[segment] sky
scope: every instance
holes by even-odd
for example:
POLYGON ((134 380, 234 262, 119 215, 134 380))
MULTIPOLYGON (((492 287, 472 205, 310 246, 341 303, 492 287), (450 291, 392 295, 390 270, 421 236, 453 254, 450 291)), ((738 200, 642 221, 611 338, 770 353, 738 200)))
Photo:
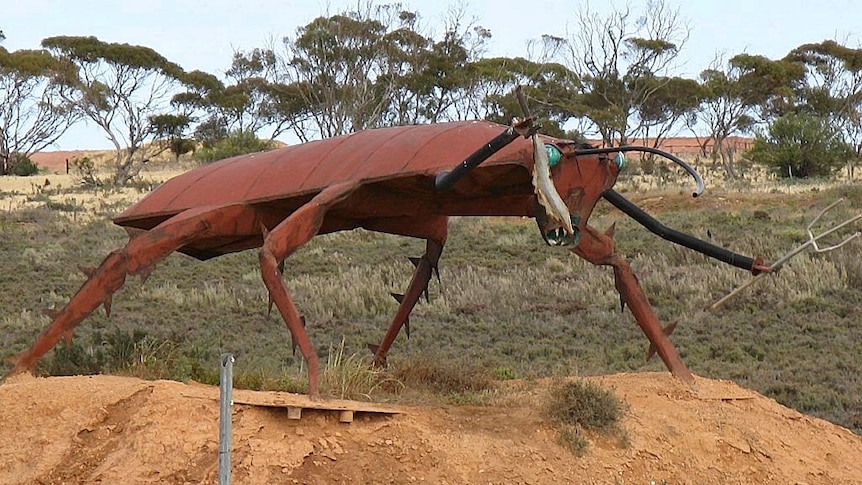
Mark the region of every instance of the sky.
MULTIPOLYGON (((0 28, 7 36, 1 46, 10 51, 39 48, 42 39, 57 35, 95 36, 102 40, 150 47, 188 71, 201 70, 218 74, 228 68, 233 53, 267 46, 271 42, 293 34, 316 17, 335 14, 356 7, 357 1, 331 0, 0 0, 0 28)), ((693 78, 720 53, 729 55, 745 52, 777 60, 799 45, 833 39, 852 47, 862 47, 862 0, 691 0, 684 2, 666 0, 669 5, 677 7, 683 20, 692 30, 680 56, 677 74, 693 78)), ((612 7, 624 8, 626 1, 536 0, 401 0, 402 7, 419 13, 426 28, 438 33, 450 8, 463 8, 467 17, 492 32, 488 56, 528 56, 527 43, 546 34, 570 38, 578 10, 586 5, 599 16, 607 15, 612 7)), ((96 126, 83 125, 74 128, 60 139, 55 148, 65 150, 111 148, 96 126)), ((643 12, 647 0, 628 0, 633 12, 643 12)))

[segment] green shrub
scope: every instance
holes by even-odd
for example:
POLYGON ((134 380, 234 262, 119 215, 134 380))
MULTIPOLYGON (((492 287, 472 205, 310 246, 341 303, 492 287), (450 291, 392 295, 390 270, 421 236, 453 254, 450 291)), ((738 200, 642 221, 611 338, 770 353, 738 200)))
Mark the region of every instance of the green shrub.
POLYGON ((246 154, 259 152, 268 150, 272 148, 272 143, 266 140, 261 140, 256 137, 254 133, 245 131, 239 131, 230 133, 227 138, 213 142, 211 146, 206 146, 195 153, 195 159, 204 163, 209 163, 231 157, 246 154))
POLYGON ((756 136, 753 147, 746 155, 753 161, 772 168, 782 177, 805 177, 828 176, 836 169, 844 165, 852 155, 852 149, 841 137, 840 132, 825 120, 809 114, 789 114, 776 119, 769 127, 766 133, 761 133, 756 136))
POLYGON ((547 411, 548 416, 553 422, 580 426, 590 430, 606 431, 611 430, 618 425, 626 410, 626 405, 612 392, 588 381, 579 380, 566 383, 551 390, 547 411))
POLYGON ((17 176, 29 176, 37 174, 39 170, 38 166, 27 156, 23 154, 15 154, 10 158, 8 169, 10 174, 17 176))
POLYGON ((574 454, 579 457, 584 455, 589 446, 589 442, 585 436, 582 428, 578 426, 569 425, 565 425, 559 430, 558 443, 562 446, 568 449, 574 454))
POLYGON ((71 160, 71 168, 73 176, 79 183, 85 187, 101 187, 106 185, 105 181, 97 175, 97 169, 95 163, 91 158, 86 156, 78 158, 77 157, 71 160))

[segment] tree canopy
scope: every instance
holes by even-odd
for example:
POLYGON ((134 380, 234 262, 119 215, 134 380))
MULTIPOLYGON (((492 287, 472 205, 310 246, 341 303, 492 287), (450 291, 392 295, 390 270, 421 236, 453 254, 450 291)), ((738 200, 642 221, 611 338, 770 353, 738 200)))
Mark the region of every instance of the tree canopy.
POLYGON ((64 59, 55 57, 43 50, 21 50, 10 53, 0 46, 0 175, 10 171, 10 164, 16 154, 26 156, 54 144, 79 117, 80 113, 73 104, 64 100, 63 94, 68 92, 77 81, 74 65, 64 59))
POLYGON ((121 185, 135 177, 151 155, 145 148, 145 143, 156 134, 149 122, 150 118, 166 109, 165 102, 170 98, 178 81, 184 74, 182 69, 149 47, 99 41, 96 37, 57 36, 44 39, 41 44, 48 51, 73 63, 78 69, 78 79, 73 85, 73 90, 61 93, 64 100, 72 104, 101 129, 116 149, 114 184, 121 185))

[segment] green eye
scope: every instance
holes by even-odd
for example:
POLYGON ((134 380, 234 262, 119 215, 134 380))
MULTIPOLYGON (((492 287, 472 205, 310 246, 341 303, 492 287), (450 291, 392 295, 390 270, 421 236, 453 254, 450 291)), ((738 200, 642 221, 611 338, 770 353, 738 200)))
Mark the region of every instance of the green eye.
POLYGON ((620 171, 621 171, 626 167, 627 163, 626 157, 625 156, 622 152, 618 152, 614 160, 615 163, 620 171))
POLYGON ((558 148, 553 145, 545 144, 545 149, 547 153, 550 167, 554 167, 557 163, 558 164, 562 157, 562 154, 558 148))

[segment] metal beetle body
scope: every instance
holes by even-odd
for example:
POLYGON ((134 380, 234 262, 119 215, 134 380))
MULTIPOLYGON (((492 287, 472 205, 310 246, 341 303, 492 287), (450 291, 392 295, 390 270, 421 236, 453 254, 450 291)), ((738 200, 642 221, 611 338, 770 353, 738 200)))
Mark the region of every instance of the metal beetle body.
POLYGON ((547 243, 573 243, 571 251, 594 264, 612 265, 621 301, 627 304, 652 345, 673 374, 691 382, 692 377, 656 317, 627 262, 616 253, 612 235, 599 232, 587 224, 596 202, 610 191, 619 173, 619 160, 605 154, 578 155, 578 147, 573 142, 535 135, 532 141, 523 138, 509 140, 447 190, 435 189, 435 178, 507 128, 500 125, 479 121, 377 129, 220 161, 174 177, 114 219, 131 234, 127 245, 107 256, 65 307, 52 315, 53 321, 29 350, 16 357, 11 373, 31 370, 38 359, 64 338, 70 338, 75 327, 102 304, 109 312, 112 295, 124 284, 127 274, 146 278, 158 262, 176 250, 202 260, 259 246, 262 280, 308 365, 310 394, 318 395, 318 357, 306 333, 303 320, 282 278, 285 259, 316 235, 357 228, 424 239, 427 252, 415 261, 416 269, 382 343, 376 348, 375 363, 384 363, 388 351, 432 277, 446 241, 448 216, 524 216, 536 218, 547 243), (571 233, 563 235, 560 220, 547 214, 532 180, 542 145, 553 147, 561 158, 549 170, 552 183, 571 217, 571 233))

